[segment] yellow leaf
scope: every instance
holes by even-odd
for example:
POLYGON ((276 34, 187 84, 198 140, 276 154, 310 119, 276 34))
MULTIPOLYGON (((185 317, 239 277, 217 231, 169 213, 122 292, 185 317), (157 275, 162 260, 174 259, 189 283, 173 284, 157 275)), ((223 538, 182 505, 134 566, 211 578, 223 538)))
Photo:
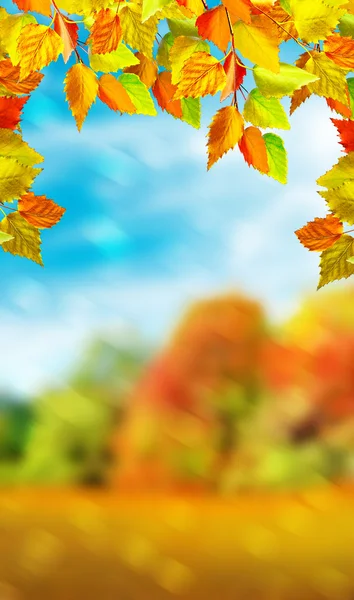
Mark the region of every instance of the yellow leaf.
POLYGON ((98 81, 94 72, 88 67, 82 63, 77 63, 68 70, 64 83, 65 83, 65 89, 66 97, 73 115, 76 121, 79 132, 91 106, 96 98, 98 90, 98 81))
POLYGON ((12 64, 17 65, 20 59, 17 50, 18 40, 21 32, 24 27, 29 24, 35 24, 36 20, 34 16, 29 14, 23 14, 19 15, 7 15, 5 19, 0 20, 0 34, 1 44, 4 48, 10 57, 12 64))
POLYGON ((20 75, 21 79, 25 78, 34 71, 39 70, 48 65, 53 61, 56 61, 59 55, 63 50, 63 42, 59 35, 52 29, 46 26, 37 24, 28 24, 22 30, 19 39, 18 46, 18 50, 20 70, 20 75))
POLYGON ((345 14, 346 10, 341 8, 340 5, 346 5, 346 0, 336 2, 337 6, 333 6, 334 3, 328 0, 327 4, 321 0, 290 0, 291 11, 295 22, 295 26, 301 39, 309 43, 317 43, 321 40, 324 40, 336 27, 341 17, 345 14))
POLYGON ((242 21, 238 21, 234 26, 234 31, 235 45, 243 55, 246 58, 257 65, 278 73, 280 68, 279 65, 279 39, 276 25, 271 20, 264 16, 252 17, 252 24, 247 24, 242 21))
POLYGON ((12 157, 2 156, 0 158, 0 197, 2 202, 9 202, 18 198, 28 190, 32 184, 34 179, 41 170, 41 169, 21 164, 12 157))
POLYGON ((315 75, 320 79, 307 85, 310 92, 322 97, 331 98, 340 102, 348 106, 347 83, 344 71, 334 63, 322 52, 312 52, 312 55, 306 63, 304 68, 306 71, 315 75))
POLYGON ((321 268, 320 283, 319 281, 318 289, 331 282, 342 279, 346 279, 352 275, 354 275, 354 265, 347 261, 354 256, 354 237, 347 235, 342 235, 340 239, 331 247, 324 251, 321 256, 320 266, 321 268))
POLYGON ((95 15, 94 23, 91 30, 91 33, 87 42, 92 44, 92 54, 104 54, 112 52, 117 49, 122 37, 122 33, 119 16, 116 12, 107 8, 100 11, 95 15))
POLYGON ((29 224, 17 211, 8 215, 0 223, 0 231, 10 235, 14 238, 4 243, 3 242, 2 247, 4 251, 16 255, 30 259, 42 266, 43 264, 40 249, 41 240, 38 229, 29 224))
POLYGON ((112 110, 130 114, 136 113, 136 109, 123 85, 111 74, 104 74, 99 80, 99 85, 98 96, 102 102, 103 102, 112 110))
POLYGON ((222 108, 215 114, 209 127, 208 144, 208 169, 227 152, 238 144, 242 137, 244 129, 244 119, 235 106, 227 106, 222 108))
POLYGON ((157 25, 158 21, 155 15, 151 17, 142 24, 142 19, 141 6, 131 2, 123 7, 120 13, 120 18, 124 41, 133 48, 145 54, 149 57, 152 57, 152 52, 153 46, 157 32, 157 25))
POLYGON ((217 61, 214 57, 204 52, 197 52, 192 55, 185 63, 181 73, 181 77, 177 90, 173 99, 185 98, 189 97, 198 98, 209 94, 214 95, 226 85, 226 75, 221 63, 217 61))
POLYGON ((194 52, 203 51, 207 51, 208 47, 207 43, 196 37, 184 36, 177 36, 174 41, 170 53, 170 58, 172 70, 172 83, 175 84, 179 83, 181 71, 186 61, 191 57, 194 52))
POLYGON ((10 129, 0 129, 0 156, 14 159, 22 165, 32 166, 36 164, 40 163, 44 160, 42 156, 34 150, 28 146, 26 142, 24 142, 21 136, 10 129))

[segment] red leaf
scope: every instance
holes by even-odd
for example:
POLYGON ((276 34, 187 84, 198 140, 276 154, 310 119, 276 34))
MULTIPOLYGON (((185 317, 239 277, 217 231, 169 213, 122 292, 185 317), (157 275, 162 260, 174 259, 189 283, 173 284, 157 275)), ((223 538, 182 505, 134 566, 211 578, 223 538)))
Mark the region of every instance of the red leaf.
POLYGON ((337 128, 339 133, 340 141, 344 148, 347 153, 354 151, 354 122, 348 120, 334 119, 332 118, 331 120, 337 128))
POLYGON ((24 105, 30 97, 26 96, 21 98, 14 98, 0 97, 0 128, 16 129, 21 119, 21 115, 24 105))
POLYGON ((240 65, 236 55, 233 51, 227 57, 224 63, 224 68, 227 78, 226 84, 221 94, 220 101, 224 101, 230 94, 238 90, 243 82, 244 78, 246 74, 246 68, 240 65))
POLYGON ((71 54, 76 47, 78 39, 78 25, 67 17, 63 16, 60 12, 56 12, 54 22, 54 29, 62 39, 64 44, 64 48, 63 52, 64 62, 67 62, 71 54))

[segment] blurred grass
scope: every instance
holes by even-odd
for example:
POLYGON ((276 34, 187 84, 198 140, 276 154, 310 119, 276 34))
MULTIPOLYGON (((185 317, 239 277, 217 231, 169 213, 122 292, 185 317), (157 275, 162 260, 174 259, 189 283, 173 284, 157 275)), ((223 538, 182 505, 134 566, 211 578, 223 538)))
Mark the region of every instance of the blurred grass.
POLYGON ((326 485, 322 488, 287 494, 222 497, 183 494, 166 496, 66 490, 48 490, 2 491, 0 497, 0 600, 161 600, 172 598, 183 598, 187 600, 284 600, 352 600, 354 596, 354 487, 326 485))

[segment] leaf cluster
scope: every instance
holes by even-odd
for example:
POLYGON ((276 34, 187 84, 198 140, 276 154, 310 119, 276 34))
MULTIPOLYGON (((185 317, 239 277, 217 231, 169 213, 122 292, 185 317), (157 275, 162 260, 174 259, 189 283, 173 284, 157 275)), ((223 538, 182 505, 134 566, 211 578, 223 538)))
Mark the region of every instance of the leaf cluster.
POLYGON ((67 102, 80 131, 92 105, 98 100, 115 112, 156 116, 158 108, 196 128, 200 127, 202 97, 219 95, 221 105, 212 118, 207 137, 208 170, 229 150, 236 148, 249 166, 283 184, 287 182, 287 152, 278 131, 291 129, 282 101, 286 96, 291 99, 290 115, 312 95, 320 96, 341 118, 333 119, 346 154, 318 183, 328 189, 322 193, 330 211, 326 218, 315 220, 296 232, 300 240, 308 249, 321 252, 321 285, 354 274, 354 239, 344 231, 343 223, 354 224, 354 203, 351 199, 351 189, 354 179, 354 112, 354 78, 346 77, 354 68, 354 0, 223 0, 211 9, 205 0, 13 0, 21 13, 11 15, 1 8, 0 17, 0 184, 2 206, 11 210, 7 204, 17 200, 17 210, 6 215, 0 225, 2 249, 40 261, 38 228, 53 226, 65 211, 43 196, 36 196, 29 190, 38 171, 34 165, 43 159, 26 145, 18 131, 22 109, 31 92, 38 86, 43 76, 40 71, 60 56, 68 66, 64 86, 67 102), (298 44, 299 56, 294 65, 279 61, 280 46, 289 42, 298 44), (169 31, 162 37, 159 32, 162 20, 166 22, 169 31), (49 20, 45 25, 37 22, 38 13, 49 20), (245 88, 245 81, 251 81, 251 90, 245 88))

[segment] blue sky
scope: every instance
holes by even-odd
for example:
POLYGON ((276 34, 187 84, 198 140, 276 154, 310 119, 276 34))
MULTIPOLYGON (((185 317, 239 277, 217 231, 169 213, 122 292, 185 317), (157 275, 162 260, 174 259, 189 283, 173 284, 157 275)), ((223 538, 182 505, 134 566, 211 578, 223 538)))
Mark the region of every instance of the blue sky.
POLYGON ((303 295, 316 289, 318 276, 318 255, 308 253, 298 242, 293 232, 314 217, 325 214, 324 203, 316 193, 316 179, 335 163, 340 154, 340 147, 324 101, 316 97, 302 106, 291 119, 293 129, 283 135, 289 155, 289 184, 284 186, 248 168, 237 151, 231 152, 207 173, 206 168, 205 135, 212 115, 220 106, 218 97, 204 101, 203 127, 198 131, 160 112, 157 118, 138 116, 119 116, 96 102, 79 134, 64 98, 63 81, 67 68, 61 60, 44 70, 45 78, 25 108, 22 127, 24 139, 45 157, 44 170, 36 179, 33 191, 46 195, 66 208, 67 212, 59 225, 43 234, 44 269, 24 259, 1 252, 2 293, 0 299, 0 316, 2 327, 1 387, 32 394, 44 385, 58 382, 89 340, 100 334, 114 338, 139 335, 158 344, 164 339, 185 306, 198 297, 233 290, 241 290, 262 301, 274 319, 283 319, 295 309, 303 295))

